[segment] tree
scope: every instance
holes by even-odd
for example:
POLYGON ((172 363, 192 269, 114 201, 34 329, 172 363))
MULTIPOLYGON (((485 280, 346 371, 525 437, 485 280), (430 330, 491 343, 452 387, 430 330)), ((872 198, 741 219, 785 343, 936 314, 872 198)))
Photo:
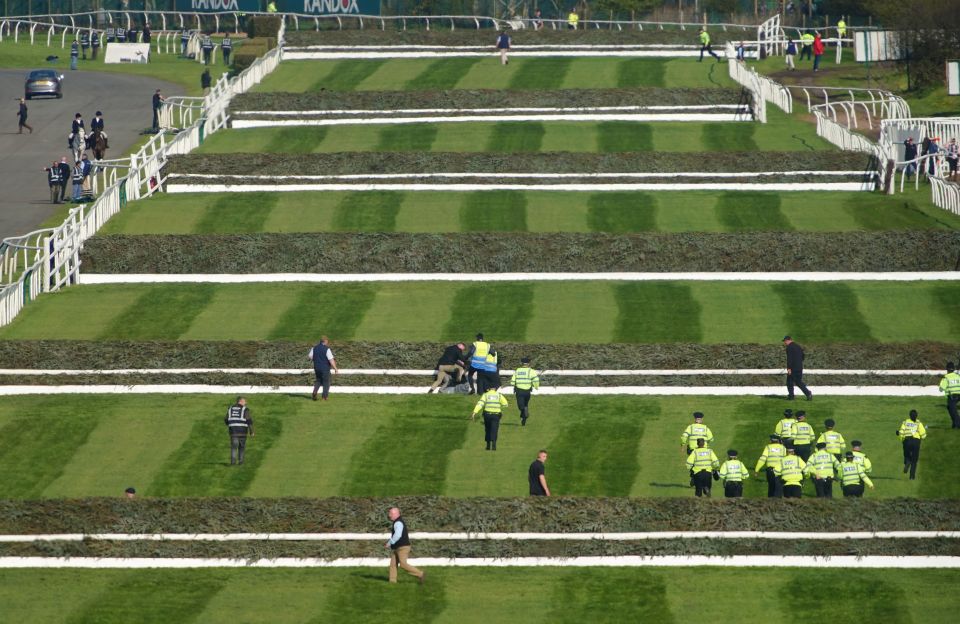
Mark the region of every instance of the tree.
POLYGON ((664 0, 597 0, 594 4, 597 10, 607 11, 624 16, 637 16, 637 18, 664 4, 664 0))
POLYGON ((909 91, 942 83, 944 76, 944 63, 948 58, 955 57, 960 49, 960 15, 955 2, 945 2, 941 0, 912 0, 908 3, 901 0, 868 0, 868 6, 878 20, 885 28, 895 31, 903 57, 901 61, 906 67, 909 91))

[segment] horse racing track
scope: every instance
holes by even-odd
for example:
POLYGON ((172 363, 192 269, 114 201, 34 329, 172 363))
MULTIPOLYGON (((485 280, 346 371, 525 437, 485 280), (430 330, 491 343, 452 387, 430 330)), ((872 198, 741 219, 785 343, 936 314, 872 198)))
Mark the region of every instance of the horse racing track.
POLYGON ((726 63, 701 63, 660 33, 630 33, 628 43, 675 46, 597 51, 578 37, 575 50, 539 43, 501 67, 498 58, 449 47, 451 33, 422 33, 431 54, 389 48, 389 33, 372 34, 377 51, 347 46, 358 34, 289 32, 290 56, 257 87, 231 102, 232 127, 207 137, 200 149, 167 162, 164 193, 127 205, 84 249, 80 284, 40 298, 3 330, 2 404, 0 598, 11 621, 123 622, 516 621, 681 621, 696 612, 733 622, 804 621, 827 608, 832 617, 891 622, 952 622, 957 608, 957 489, 951 463, 960 448, 935 387, 939 371, 960 341, 960 286, 954 278, 957 218, 934 207, 924 192, 879 195, 867 156, 834 150, 801 116, 771 111, 766 125, 752 120, 748 94, 729 78, 726 63), (718 457, 735 448, 751 469, 786 407, 804 409, 817 432, 831 418, 849 443, 857 438, 872 461, 874 489, 861 499, 815 500, 767 500, 764 476, 747 480, 744 500, 694 500, 679 436, 695 411, 705 412, 718 457), (510 396, 496 453, 484 451, 482 426, 469 418, 477 397, 425 394, 441 348, 481 332, 499 348, 504 369, 529 354, 543 374, 544 393, 533 398, 530 421, 522 428, 510 396), (386 509, 399 503, 413 530, 413 562, 428 571, 424 587, 408 577, 386 584, 386 509), (231 466, 222 413, 244 388, 257 426, 243 466, 231 466), (814 401, 787 403, 781 377, 785 333, 805 346, 814 401), (340 367, 329 402, 310 401, 307 350, 327 334, 340 367), (915 408, 928 428, 916 481, 904 476, 898 425, 915 408), (528 499, 526 470, 540 448, 550 451, 546 474, 555 499, 528 499), (724 539, 656 532, 719 531, 724 539), (550 373, 603 368, 593 376, 550 373), (121 498, 131 484, 139 498, 121 498))

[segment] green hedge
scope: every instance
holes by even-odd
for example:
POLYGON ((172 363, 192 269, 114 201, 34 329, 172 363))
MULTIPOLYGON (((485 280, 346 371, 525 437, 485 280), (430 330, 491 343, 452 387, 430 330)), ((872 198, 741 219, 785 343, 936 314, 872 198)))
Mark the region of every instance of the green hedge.
POLYGON ((934 271, 953 270, 960 241, 960 232, 945 230, 920 231, 854 232, 838 233, 804 232, 680 233, 605 234, 601 233, 329 233, 206 235, 99 235, 86 242, 81 258, 86 273, 258 273, 291 272, 346 273, 406 273, 429 272, 442 265, 450 272, 498 272, 521 271, 541 272, 680 271, 766 271, 773 267, 781 271, 934 271), (480 246, 487 251, 482 256, 471 252, 480 246))
MULTIPOLYGON (((190 368, 202 367, 303 368, 305 354, 313 344, 293 342, 239 341, 28 341, 0 340, 0 360, 5 367, 55 369, 190 368)), ((505 353, 505 366, 514 366, 519 353, 529 355, 537 367, 550 369, 578 368, 608 368, 615 366, 643 369, 726 368, 779 368, 785 364, 782 344, 522 344, 497 341, 498 350, 505 353)), ((882 344, 821 344, 805 346, 808 365, 817 368, 895 369, 940 368, 958 356, 958 345, 950 343, 915 342, 882 344)), ((426 342, 337 342, 334 348, 341 362, 360 362, 368 368, 431 368, 447 344, 426 342)))
POLYGON ((248 38, 270 37, 275 39, 280 29, 282 18, 279 16, 253 16, 247 18, 246 23, 248 38))
POLYGON ((260 92, 239 95, 231 103, 231 109, 241 111, 312 110, 343 109, 388 110, 421 108, 568 107, 572 107, 716 104, 738 104, 742 92, 738 89, 706 88, 645 88, 641 89, 579 89, 536 91, 485 90, 401 91, 326 91, 306 93, 260 92))
MULTIPOLYGON (((493 48, 497 33, 492 30, 480 30, 461 28, 450 31, 448 23, 438 19, 432 31, 416 30, 399 31, 368 28, 361 30, 325 31, 317 32, 312 30, 288 31, 285 36, 288 46, 329 45, 484 45, 493 48), (436 24, 444 26, 437 29, 436 24)), ((513 45, 564 44, 698 44, 698 29, 692 24, 685 31, 648 29, 622 31, 588 28, 575 31, 546 29, 539 31, 528 30, 510 33, 513 45)), ((718 28, 710 31, 712 43, 719 51, 727 40, 737 41, 741 38, 755 38, 755 31, 751 34, 750 30, 725 32, 718 28)))
POLYGON ((287 174, 294 170, 299 175, 419 172, 544 172, 567 173, 602 172, 645 172, 669 174, 686 171, 711 172, 768 171, 779 169, 782 163, 789 162, 793 170, 842 170, 867 171, 871 158, 861 153, 823 150, 804 152, 667 152, 591 153, 549 152, 519 154, 420 152, 346 152, 319 154, 258 153, 192 154, 171 157, 166 166, 167 173, 196 174, 287 174))
MULTIPOLYGON (((526 557, 637 556, 675 556, 694 555, 717 556, 754 555, 808 556, 960 556, 960 540, 943 538, 924 540, 768 540, 724 539, 617 541, 491 541, 439 541, 413 540, 416 557, 488 557, 493 558, 526 557)), ((249 560, 285 557, 330 559, 386 556, 382 541, 344 542, 237 541, 227 542, 106 542, 102 541, 11 543, 0 544, 0 556, 83 557, 193 557, 242 559, 249 560)))
POLYGON ((960 530, 960 500, 901 499, 883 500, 859 499, 706 499, 567 498, 461 499, 430 496, 383 499, 356 498, 300 499, 296 498, 264 499, 220 498, 186 499, 153 499, 95 498, 74 500, 0 501, 0 534, 100 532, 152 533, 157 532, 381 532, 387 530, 386 510, 397 504, 417 531, 482 531, 605 532, 682 530, 849 531, 892 530, 960 530))

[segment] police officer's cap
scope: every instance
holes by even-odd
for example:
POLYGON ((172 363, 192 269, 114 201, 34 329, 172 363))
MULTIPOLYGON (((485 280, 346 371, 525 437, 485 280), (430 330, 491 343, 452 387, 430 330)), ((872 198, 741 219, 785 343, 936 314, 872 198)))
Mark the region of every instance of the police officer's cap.
POLYGON ((793 451, 795 451, 795 447, 794 444, 790 443, 790 444, 785 445, 785 447, 788 452, 793 451))
POLYGON ((860 447, 862 446, 862 442, 859 440, 854 440, 851 442, 851 446, 854 447, 860 447))
POLYGON ((727 453, 728 457, 734 457, 738 456, 738 451, 731 449, 732 450, 728 450, 727 453))
POLYGON ((918 414, 917 410, 910 410, 909 415, 909 416, 912 420, 916 420, 918 418, 918 414))
POLYGON ((847 451, 845 455, 846 458, 853 458, 854 456, 852 451, 847 451))
POLYGON ((832 419, 826 419, 824 422, 825 427, 831 428, 835 426, 835 421, 832 419))
POLYGON ((705 439, 699 437, 697 441, 698 447, 702 447, 706 446, 706 442, 705 439))
POLYGON ((704 416, 702 412, 694 412, 693 414, 693 418, 696 419, 702 419, 705 417, 704 416))
POLYGON ((125 493, 130 494, 136 494, 136 489, 133 487, 129 487, 125 489, 125 493))
POLYGON ((483 337, 483 333, 478 332, 476 335, 476 339, 479 340, 483 340, 484 336, 483 337))
POLYGON ((805 418, 805 411, 798 411, 795 416, 796 416, 797 419, 804 418, 805 418))
POLYGON ((770 437, 770 441, 774 442, 778 442, 780 441, 780 437, 779 436, 775 434, 771 434, 770 437))
POLYGON ((96 111, 95 116, 101 116, 104 114, 100 111, 96 111))
POLYGON ((948 362, 946 366, 947 370, 950 371, 954 371, 955 369, 955 363, 953 362, 948 362))
POLYGON ((786 416, 790 417, 793 413, 792 409, 788 409, 790 408, 786 409, 785 409, 783 413, 785 417, 786 416))
POLYGON ((820 442, 816 444, 816 448, 819 450, 827 448, 826 447, 826 443, 824 442, 820 442))
POLYGON ((244 397, 242 396, 237 396, 236 401, 238 403, 244 400, 244 397))
POLYGON ((521 358, 521 363, 524 364, 529 364, 531 360, 529 356, 525 356, 521 358))
POLYGON ((783 337, 783 341, 793 340, 792 339, 790 335, 786 335, 783 337))

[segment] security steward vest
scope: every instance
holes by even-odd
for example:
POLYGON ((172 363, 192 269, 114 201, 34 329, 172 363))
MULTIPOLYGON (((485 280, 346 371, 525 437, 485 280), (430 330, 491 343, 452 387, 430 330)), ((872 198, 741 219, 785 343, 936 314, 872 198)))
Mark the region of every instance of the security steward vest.
POLYGON ((47 170, 48 174, 48 183, 52 186, 60 184, 61 179, 58 165, 54 167, 51 167, 47 170))
POLYGON ((705 471, 709 472, 713 470, 716 462, 718 461, 713 450, 706 447, 699 447, 692 452, 687 461, 687 465, 696 473, 705 471))
POLYGON ((118 42, 126 42, 126 32, 124 28, 118 27, 116 30, 116 38, 118 42))
POLYGON ((736 459, 729 459, 721 466, 719 472, 722 479, 726 482, 741 482, 749 476, 747 469, 742 462, 736 459))
POLYGON ((83 31, 80 36, 80 45, 85 49, 89 47, 90 41, 90 37, 89 33, 83 31))
POLYGON ((708 46, 710 43, 710 35, 705 31, 700 33, 699 38, 700 42, 702 46, 708 46))
POLYGON ((812 474, 818 479, 834 478, 835 474, 839 471, 840 466, 835 457, 824 449, 819 450, 808 458, 807 467, 807 473, 812 474))
POLYGON ((527 366, 523 366, 516 369, 513 378, 513 384, 516 390, 529 391, 533 388, 539 388, 539 379, 534 369, 527 366))
POLYGON ((483 412, 491 414, 501 414, 502 412, 501 395, 499 391, 495 390, 489 390, 482 395, 483 407, 483 412))
POLYGON ((779 443, 771 443, 766 446, 755 468, 755 472, 758 472, 764 465, 777 471, 780 469, 782 459, 786 456, 786 450, 785 446, 779 443))
POLYGON ((94 48, 99 48, 101 44, 100 43, 100 38, 98 33, 93 33, 91 39, 91 46, 94 48))
POLYGON ((105 35, 109 44, 109 42, 114 42, 116 38, 115 35, 115 29, 111 28, 107 28, 105 31, 105 35))
POLYGON ((785 485, 801 485, 803 478, 803 471, 805 464, 801 458, 794 455, 788 455, 781 460, 780 475, 785 485))
POLYGON ((395 550, 401 547, 410 546, 408 527, 406 522, 401 517, 396 519, 393 524, 393 530, 391 534, 396 531, 396 526, 398 522, 402 523, 402 530, 400 538, 395 543, 391 544, 391 549, 395 550))
POLYGON ((238 436, 236 435, 246 436, 249 429, 249 423, 246 417, 247 408, 238 404, 230 407, 227 412, 226 421, 231 436, 238 436))
POLYGON ((477 341, 473 343, 474 351, 470 363, 475 370, 486 370, 486 360, 490 347, 489 343, 482 341, 477 341))
POLYGON ((232 50, 232 40, 228 37, 223 39, 221 43, 221 47, 224 52, 228 52, 232 50))
POLYGON ((77 165, 73 168, 72 175, 72 179, 75 184, 79 184, 82 183, 84 177, 83 168, 81 165, 77 165))
POLYGON ((795 445, 804 445, 811 444, 815 437, 815 432, 812 426, 806 422, 796 422, 793 426, 792 432, 793 430, 792 438, 795 445))
POLYGON ((209 52, 213 50, 214 45, 212 39, 209 37, 205 37, 202 42, 202 50, 205 52, 209 52))
POLYGON ((71 49, 70 54, 72 58, 77 58, 79 55, 79 42, 75 40, 71 44, 71 49))

